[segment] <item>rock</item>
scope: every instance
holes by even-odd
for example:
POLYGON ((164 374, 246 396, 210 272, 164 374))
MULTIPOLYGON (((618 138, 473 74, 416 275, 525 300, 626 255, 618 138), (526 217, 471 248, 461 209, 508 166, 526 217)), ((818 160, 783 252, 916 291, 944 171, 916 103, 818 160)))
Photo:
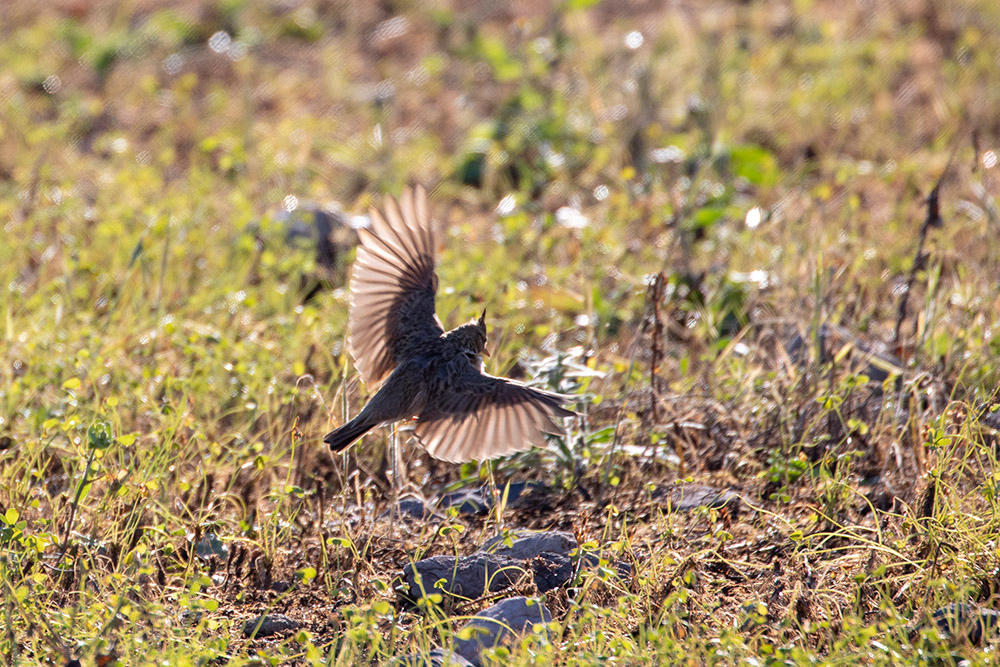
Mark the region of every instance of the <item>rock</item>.
MULTIPOLYGON (((537 589, 541 593, 572 583, 577 571, 577 566, 573 559, 562 554, 546 552, 529 561, 529 566, 537 589)), ((617 561, 611 567, 616 577, 620 579, 626 579, 632 576, 632 565, 626 561, 617 561)), ((595 554, 584 554, 580 566, 580 571, 597 568, 600 564, 600 558, 595 554)))
POLYGON ((467 557, 436 556, 406 565, 403 570, 403 576, 406 586, 406 594, 412 600, 417 600, 427 594, 444 592, 467 598, 476 599, 488 593, 499 591, 511 586, 521 578, 525 571, 520 561, 505 556, 477 553, 467 557), (435 586, 436 582, 442 581, 441 587, 435 586))
POLYGON ((534 623, 547 623, 551 621, 551 613, 541 602, 523 597, 514 597, 502 601, 479 613, 459 630, 459 635, 464 636, 471 631, 471 636, 466 639, 455 639, 455 651, 471 663, 476 665, 481 664, 481 654, 485 649, 494 647, 515 634, 520 634, 530 629, 534 623))
POLYGON ((578 547, 575 537, 568 533, 553 531, 543 531, 539 532, 518 529, 492 538, 482 545, 477 552, 512 558, 526 564, 526 568, 532 572, 535 585, 540 592, 545 592, 563 585, 573 577, 574 566, 569 553, 578 547))
POLYGON ((283 593, 295 587, 298 581, 290 580, 281 580, 279 581, 272 581, 267 587, 267 589, 279 593, 283 593))
POLYGON ((569 556, 571 551, 579 547, 575 538, 571 533, 556 531, 535 531, 516 529, 508 533, 495 536, 482 545, 476 552, 505 556, 519 560, 526 560, 547 552, 569 556))
MULTIPOLYGON (((510 483, 507 495, 507 507, 519 509, 530 509, 539 510, 546 509, 551 507, 550 497, 552 496, 552 490, 544 484, 534 481, 520 481, 510 483)), ((498 493, 502 495, 504 488, 499 488, 498 493)))
POLYGON ((243 636, 251 638, 255 638, 270 636, 277 633, 296 629, 301 625, 289 617, 279 614, 270 614, 253 618, 246 621, 243 626, 243 636))
MULTIPOLYGON (((482 545, 476 552, 512 558, 524 563, 524 567, 532 572, 535 585, 541 593, 566 584, 572 580, 576 571, 576 558, 571 554, 579 547, 575 538, 571 533, 556 531, 534 531, 518 529, 505 534, 495 536, 482 545)), ((581 555, 583 568, 596 568, 600 563, 600 558, 595 554, 590 553, 581 555)), ((620 560, 614 567, 617 576, 624 579, 631 575, 632 569, 630 564, 620 560)))
POLYGON ((196 556, 203 561, 209 561, 213 556, 222 562, 228 558, 229 552, 228 546, 220 540, 218 536, 213 532, 207 532, 195 543, 194 548, 196 556))
MULTIPOLYGON (((617 577, 624 579, 630 577, 633 571, 632 564, 624 560, 619 560, 613 563, 606 562, 605 566, 612 570, 617 577)), ((583 563, 580 569, 590 569, 599 567, 601 564, 601 559, 597 554, 591 553, 587 553, 582 556, 583 563)))
MULTIPOLYGON (((931 615, 930 620, 942 634, 953 640, 966 641, 973 645, 979 645, 1000 635, 1000 613, 996 610, 965 603, 951 603, 934 611, 931 615)), ((930 623, 918 622, 911 630, 911 634, 915 635, 923 628, 927 627, 930 623)))
POLYGON ((339 204, 333 203, 324 206, 313 202, 300 202, 291 212, 283 208, 274 218, 285 227, 285 240, 289 245, 296 246, 316 247, 316 265, 331 270, 336 268, 339 258, 347 248, 357 244, 357 224, 344 213, 339 204))
POLYGON ((426 509, 423 501, 416 498, 404 498, 399 500, 398 505, 398 511, 401 516, 406 516, 419 519, 424 518, 429 514, 426 509))
POLYGON ((614 567, 615 571, 619 578, 626 579, 632 577, 634 571, 632 564, 624 560, 619 560, 615 562, 614 567))
MULTIPOLYGON (((530 572, 538 591, 545 592, 564 585, 575 576, 577 564, 571 554, 578 546, 575 538, 568 532, 515 530, 494 537, 485 543, 473 554, 467 557, 435 556, 405 566, 403 570, 404 596, 413 601, 434 592, 444 592, 472 599, 507 588, 517 582, 526 572, 530 572), (439 588, 434 585, 439 581, 443 582, 439 588)), ((584 554, 582 567, 593 568, 599 566, 600 560, 596 554, 584 554)), ((617 576, 624 578, 631 575, 631 567, 626 561, 615 564, 617 576)))
MULTIPOLYGON (((486 514, 494 507, 494 496, 488 485, 473 489, 462 489, 444 494, 439 501, 440 508, 456 507, 460 513, 475 515, 486 514)), ((542 483, 534 481, 510 482, 507 492, 506 508, 523 509, 543 509, 550 506, 549 498, 552 494, 550 489, 542 483)), ((506 486, 498 486, 496 490, 496 499, 501 501, 506 486)))
POLYGON ((448 493, 443 495, 439 502, 439 506, 443 509, 451 507, 455 507, 459 513, 471 515, 482 515, 487 513, 492 507, 492 501, 485 496, 480 489, 471 490, 467 489, 448 493))
POLYGON ((572 560, 567 556, 556 553, 546 553, 530 561, 530 567, 537 590, 541 593, 557 588, 567 583, 573 578, 575 570, 572 560))
POLYGON ((179 623, 184 626, 195 626, 204 618, 204 611, 185 610, 180 612, 178 619, 179 623))
MULTIPOLYGON (((404 518, 420 520, 432 519, 439 520, 443 518, 429 509, 426 505, 423 500, 415 497, 407 497, 399 500, 397 507, 398 516, 404 518)), ((380 517, 384 518, 392 515, 391 508, 381 513, 380 517)))
POLYGON ((426 655, 418 654, 412 654, 398 658, 392 664, 402 667, 471 667, 473 664, 457 653, 445 651, 443 648, 435 648, 426 655))
POLYGON ((680 484, 656 489, 652 495, 654 499, 664 500, 668 511, 689 511, 701 507, 716 509, 726 508, 734 512, 740 510, 741 502, 739 496, 734 492, 726 490, 719 490, 706 485, 690 484, 680 484))

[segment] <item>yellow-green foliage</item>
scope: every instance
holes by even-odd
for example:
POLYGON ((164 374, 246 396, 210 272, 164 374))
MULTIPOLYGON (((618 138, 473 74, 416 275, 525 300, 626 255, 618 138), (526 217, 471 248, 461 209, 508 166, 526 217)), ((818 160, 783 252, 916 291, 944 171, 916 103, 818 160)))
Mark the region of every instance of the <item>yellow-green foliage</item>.
MULTIPOLYGON (((1000 374, 999 212, 1000 6, 993 0, 881 2, 631 3, 355 3, 182 0, 173 3, 4 0, 0 13, 0 618, 0 660, 21 664, 116 660, 123 664, 346 664, 383 661, 450 642, 454 616, 474 614, 476 605, 396 607, 391 579, 406 562, 426 555, 469 552, 501 522, 450 515, 440 527, 386 521, 385 431, 331 463, 319 439, 365 398, 344 350, 349 248, 329 270, 317 266, 311 249, 287 243, 282 209, 336 201, 352 216, 413 181, 431 186, 433 210, 447 229, 439 261, 439 314, 452 326, 488 307, 493 370, 582 395, 570 434, 550 448, 496 464, 497 478, 542 477, 566 496, 542 517, 508 513, 505 524, 572 528, 604 559, 573 594, 547 593, 555 624, 498 653, 501 661, 573 664, 692 664, 905 663, 915 659, 992 663, 994 653, 907 629, 910 620, 953 600, 996 605, 998 506, 994 406, 1000 374), (736 518, 720 512, 665 513, 649 491, 685 478, 738 490, 750 505, 736 518), (277 640, 245 640, 242 622, 265 611, 287 611, 303 628, 277 640), (881 341, 899 365, 877 394, 865 368, 848 365, 860 346, 881 341), (941 226, 931 226, 916 261, 927 195, 940 179, 941 226), (848 332, 822 356, 817 333, 826 324, 848 332), (893 334, 907 278, 912 278, 898 341, 893 334), (632 562, 634 579, 616 580, 613 562, 632 562), (797 356, 788 349, 796 330, 804 341, 797 356)), ((422 494, 482 481, 487 469, 438 465, 409 444, 409 479, 422 494)))

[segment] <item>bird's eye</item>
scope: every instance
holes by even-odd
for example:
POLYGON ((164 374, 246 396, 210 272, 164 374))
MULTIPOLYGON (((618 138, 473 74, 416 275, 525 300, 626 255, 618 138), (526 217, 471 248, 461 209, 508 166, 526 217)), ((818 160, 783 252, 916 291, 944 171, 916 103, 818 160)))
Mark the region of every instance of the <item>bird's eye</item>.
POLYGON ((470 363, 475 364, 478 360, 478 355, 474 352, 470 350, 464 350, 463 353, 470 363))

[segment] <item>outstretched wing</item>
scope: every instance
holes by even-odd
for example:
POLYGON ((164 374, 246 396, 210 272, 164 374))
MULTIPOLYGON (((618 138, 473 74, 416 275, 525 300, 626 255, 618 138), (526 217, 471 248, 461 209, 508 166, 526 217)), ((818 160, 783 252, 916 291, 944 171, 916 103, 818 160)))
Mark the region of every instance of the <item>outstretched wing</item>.
POLYGON ((361 242, 358 248, 350 282, 350 304, 348 349, 364 381, 371 385, 384 379, 401 360, 418 352, 443 333, 443 328, 434 311, 437 279, 434 269, 435 235, 429 216, 427 198, 423 187, 405 189, 399 203, 387 196, 384 203, 384 213, 371 210, 371 230, 359 230, 361 242))
POLYGON ((416 437, 432 456, 450 462, 489 459, 546 444, 545 434, 559 435, 564 431, 556 420, 576 414, 560 406, 570 397, 529 387, 521 383, 483 373, 470 364, 454 377, 454 390, 433 399, 418 417, 415 428, 416 437))

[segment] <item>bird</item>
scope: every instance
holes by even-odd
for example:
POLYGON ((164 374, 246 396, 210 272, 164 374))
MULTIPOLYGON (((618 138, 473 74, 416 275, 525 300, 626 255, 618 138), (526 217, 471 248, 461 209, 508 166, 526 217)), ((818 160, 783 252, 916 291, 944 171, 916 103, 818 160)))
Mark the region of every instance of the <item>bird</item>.
POLYGON ((531 387, 520 382, 482 372, 482 355, 489 355, 487 347, 486 310, 477 318, 446 332, 434 309, 438 280, 435 270, 436 232, 430 216, 426 190, 419 186, 405 188, 398 201, 386 195, 382 211, 370 210, 370 227, 358 229, 360 238, 349 283, 348 351, 361 378, 369 388, 379 388, 355 417, 323 437, 333 453, 344 450, 376 426, 411 419, 415 438, 433 457, 447 462, 483 461, 547 444, 545 434, 562 435, 561 419, 576 414, 562 406, 572 397, 531 387))

